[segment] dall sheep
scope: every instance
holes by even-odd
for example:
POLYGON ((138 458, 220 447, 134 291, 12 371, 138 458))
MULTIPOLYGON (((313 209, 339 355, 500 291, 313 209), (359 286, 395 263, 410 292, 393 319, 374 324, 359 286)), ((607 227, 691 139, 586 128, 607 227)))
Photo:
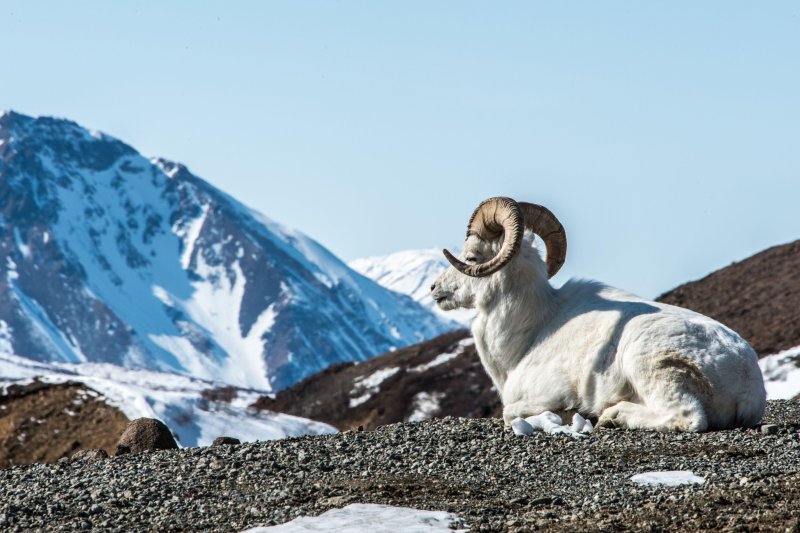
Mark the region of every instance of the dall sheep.
POLYGON ((733 331, 710 318, 682 308, 650 301, 594 281, 572 280, 556 289, 548 281, 563 265, 566 255, 566 234, 560 221, 545 207, 498 196, 482 202, 470 218, 463 252, 458 259, 445 249, 444 253, 451 265, 431 286, 432 296, 441 309, 477 308, 472 331, 481 362, 500 394, 506 425, 514 419, 551 411, 597 418, 600 426, 695 432, 758 425, 765 409, 766 393, 756 354, 749 344, 733 331), (546 245, 547 261, 543 261, 533 244, 533 234, 539 235, 546 245))

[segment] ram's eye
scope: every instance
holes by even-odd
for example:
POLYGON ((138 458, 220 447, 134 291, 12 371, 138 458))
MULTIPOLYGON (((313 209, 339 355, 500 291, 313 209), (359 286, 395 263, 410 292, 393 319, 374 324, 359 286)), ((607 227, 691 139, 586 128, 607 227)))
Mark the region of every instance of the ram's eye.
POLYGON ((470 263, 475 263, 477 262, 477 258, 475 256, 469 255, 471 256, 466 257, 466 261, 470 263))

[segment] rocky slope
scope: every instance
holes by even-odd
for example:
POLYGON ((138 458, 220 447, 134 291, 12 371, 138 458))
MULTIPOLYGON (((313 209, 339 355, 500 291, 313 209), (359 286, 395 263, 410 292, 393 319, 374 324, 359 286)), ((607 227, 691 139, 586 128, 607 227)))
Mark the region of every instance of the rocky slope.
POLYGON ((48 384, 40 382, 34 382, 27 385, 12 385, 0 397, 0 468, 22 464, 54 462, 63 457, 68 457, 80 450, 101 449, 113 450, 118 438, 129 422, 128 418, 118 409, 105 402, 98 393, 79 383, 69 382, 58 384, 48 384))
POLYGON ((255 526, 281 523, 301 515, 315 514, 353 502, 380 503, 453 512, 470 531, 529 531, 538 529, 564 531, 697 531, 793 531, 800 527, 800 404, 796 402, 769 402, 767 420, 773 427, 695 434, 665 434, 641 431, 598 430, 581 441, 562 435, 512 436, 497 419, 444 419, 384 426, 373 432, 344 432, 336 435, 129 455, 93 462, 75 461, 0 470, 0 528, 8 531, 96 529, 106 531, 195 530, 236 531, 255 526), (701 484, 673 487, 636 485, 630 477, 641 472, 688 469, 705 481, 701 484))
POLYGON ((7 112, 0 115, 0 352, 42 361, 113 363, 123 367, 175 372, 243 387, 276 391, 334 363, 357 360, 441 334, 453 328, 405 296, 386 289, 353 271, 317 242, 254 212, 199 178, 182 165, 162 159, 146 159, 125 143, 65 120, 7 112))

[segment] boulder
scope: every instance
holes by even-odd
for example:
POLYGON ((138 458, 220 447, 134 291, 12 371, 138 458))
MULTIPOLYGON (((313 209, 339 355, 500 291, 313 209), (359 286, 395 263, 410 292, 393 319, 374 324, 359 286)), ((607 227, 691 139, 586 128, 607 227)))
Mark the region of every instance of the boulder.
POLYGON ((169 428, 162 422, 158 420, 149 418, 140 418, 132 421, 123 433, 118 442, 115 455, 122 455, 130 453, 140 453, 158 450, 173 449, 177 449, 178 446, 169 428))
POLYGON ((235 445, 242 444, 240 440, 236 438, 225 436, 222 436, 215 438, 211 445, 214 446, 231 445, 235 445))

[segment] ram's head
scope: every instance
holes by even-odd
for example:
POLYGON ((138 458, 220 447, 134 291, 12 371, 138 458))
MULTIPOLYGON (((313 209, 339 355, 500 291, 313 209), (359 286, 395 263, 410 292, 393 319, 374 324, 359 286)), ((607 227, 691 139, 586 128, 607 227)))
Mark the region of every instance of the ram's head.
POLYGON ((507 197, 495 197, 484 201, 477 207, 470 218, 463 250, 458 258, 445 249, 443 253, 452 266, 443 273, 431 287, 432 296, 441 309, 448 310, 463 307, 470 308, 476 305, 476 295, 486 284, 478 280, 488 278, 511 263, 519 253, 524 241, 523 235, 526 229, 543 238, 547 251, 547 278, 554 276, 565 262, 567 244, 565 230, 553 213, 541 205, 519 202, 507 197))

